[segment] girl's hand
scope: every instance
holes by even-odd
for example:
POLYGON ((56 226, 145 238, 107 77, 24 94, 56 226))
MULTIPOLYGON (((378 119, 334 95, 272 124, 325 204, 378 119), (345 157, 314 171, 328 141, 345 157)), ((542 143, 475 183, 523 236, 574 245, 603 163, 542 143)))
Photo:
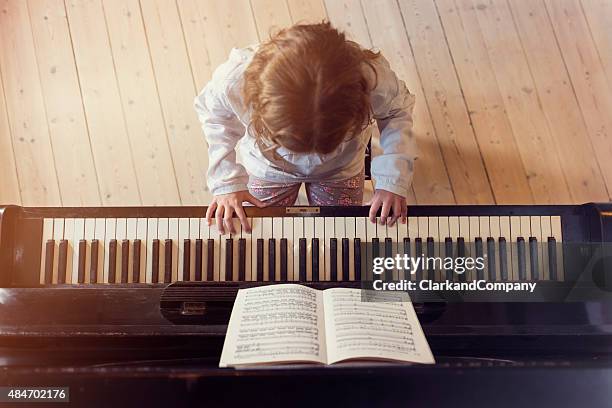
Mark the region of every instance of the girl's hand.
POLYGON ((242 225, 246 232, 251 232, 251 227, 248 222, 243 207, 243 202, 249 202, 258 207, 264 207, 263 203, 253 196, 247 191, 238 191, 231 193, 218 195, 214 197, 206 212, 206 217, 209 227, 212 223, 213 216, 215 218, 218 231, 222 234, 226 234, 226 230, 230 233, 236 233, 232 220, 233 213, 236 213, 242 225))
POLYGON ((401 217, 402 224, 406 224, 407 210, 407 202, 405 197, 383 190, 376 190, 372 198, 369 203, 371 206, 369 214, 369 218, 372 223, 376 223, 376 215, 378 210, 382 207, 380 219, 380 224, 382 225, 386 224, 392 226, 401 217), (390 214, 392 209, 392 215, 390 214))

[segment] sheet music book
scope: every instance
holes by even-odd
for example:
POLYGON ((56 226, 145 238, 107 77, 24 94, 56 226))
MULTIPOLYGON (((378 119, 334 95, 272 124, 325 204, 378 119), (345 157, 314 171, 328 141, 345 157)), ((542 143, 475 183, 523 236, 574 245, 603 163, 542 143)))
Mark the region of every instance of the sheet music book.
POLYGON ((309 363, 330 364, 352 360, 395 361, 431 364, 435 363, 434 359, 411 302, 405 293, 390 294, 378 292, 365 292, 372 298, 363 302, 361 289, 339 288, 320 290, 297 284, 279 284, 239 290, 230 319, 219 367, 246 367, 265 364, 309 363))

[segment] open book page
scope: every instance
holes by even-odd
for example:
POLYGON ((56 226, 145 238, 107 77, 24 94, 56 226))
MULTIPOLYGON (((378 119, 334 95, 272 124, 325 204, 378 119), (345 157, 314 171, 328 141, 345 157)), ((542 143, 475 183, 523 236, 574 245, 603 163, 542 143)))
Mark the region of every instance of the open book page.
POLYGON ((379 300, 362 301, 362 289, 334 288, 323 291, 327 344, 328 363, 330 364, 344 360, 358 358, 395 360, 422 363, 435 363, 434 359, 413 307, 406 294, 368 293, 372 296, 385 297, 385 301, 379 300))
POLYGON ((239 290, 230 319, 219 367, 264 363, 311 362, 326 363, 326 355, 322 292, 298 284, 280 284, 239 290))

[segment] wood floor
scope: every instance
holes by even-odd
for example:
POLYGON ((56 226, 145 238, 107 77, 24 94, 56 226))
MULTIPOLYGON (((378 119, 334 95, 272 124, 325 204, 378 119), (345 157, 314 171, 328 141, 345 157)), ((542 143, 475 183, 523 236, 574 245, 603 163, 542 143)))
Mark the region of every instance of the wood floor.
POLYGON ((0 0, 0 204, 84 206, 123 205, 205 205, 211 197, 205 188, 206 145, 192 105, 194 96, 208 81, 214 68, 226 59, 230 48, 266 40, 272 27, 283 27, 299 21, 317 21, 326 18, 363 45, 380 49, 417 98, 415 125, 421 151, 410 201, 419 204, 480 203, 575 203, 610 200, 612 193, 612 0, 351 0, 0 0))

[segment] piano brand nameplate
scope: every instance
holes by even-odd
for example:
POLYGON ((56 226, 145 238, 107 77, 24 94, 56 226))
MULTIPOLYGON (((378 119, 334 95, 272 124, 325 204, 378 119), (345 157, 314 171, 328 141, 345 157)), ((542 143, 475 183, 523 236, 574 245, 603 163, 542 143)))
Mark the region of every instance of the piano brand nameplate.
POLYGON ((319 214, 320 212, 320 207, 287 207, 286 209, 286 213, 289 214, 319 214))

